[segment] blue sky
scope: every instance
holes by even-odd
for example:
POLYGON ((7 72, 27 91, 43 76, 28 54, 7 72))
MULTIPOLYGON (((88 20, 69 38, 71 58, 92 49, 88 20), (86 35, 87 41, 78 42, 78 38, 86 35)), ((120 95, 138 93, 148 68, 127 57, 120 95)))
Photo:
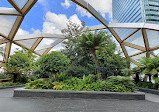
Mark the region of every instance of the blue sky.
MULTIPOLYGON (((82 21, 85 21, 87 26, 91 26, 101 24, 96 19, 88 14, 87 14, 88 12, 79 7, 74 3, 69 0, 39 0, 26 16, 20 28, 25 31, 30 32, 28 33, 33 33, 37 31, 43 32, 52 33, 51 30, 47 32, 46 30, 49 28, 44 28, 48 26, 47 25, 43 25, 47 22, 49 22, 48 24, 52 26, 54 25, 55 27, 56 28, 57 23, 56 25, 57 20, 53 20, 51 19, 55 17, 53 16, 57 16, 57 18, 61 15, 66 16, 69 21, 70 17, 74 18, 74 17, 71 16, 76 16, 74 20, 76 20, 73 22, 77 22, 76 18, 82 21), (49 20, 48 19, 47 14, 51 16, 49 20)), ((99 8, 99 9, 95 7, 98 11, 100 13, 110 22, 110 13, 109 9, 105 9, 107 10, 103 11, 104 10, 99 8)), ((93 5, 98 3, 99 2, 98 0, 94 0, 92 4, 93 5)), ((101 0, 102 3, 102 1, 105 3, 107 3, 104 1, 109 1, 110 0, 101 0)), ((63 19, 60 19, 63 24, 67 24, 61 20, 63 19)), ((91 3, 92 0, 86 0, 91 3)), ((108 4, 103 4, 103 6, 109 5, 108 4)), ((61 26, 61 28, 64 28, 64 26, 61 26)), ((110 6, 112 4, 110 3, 109 3, 110 6)), ((61 29, 60 30, 62 29, 58 28, 57 29, 61 29)), ((63 18, 62 16, 61 18, 63 18)), ((111 9, 111 6, 110 7, 111 9)), ((66 21, 66 18, 65 19, 66 21)), ((59 24, 58 25, 59 27, 59 24)), ((54 31, 53 32, 54 34, 54 31)))

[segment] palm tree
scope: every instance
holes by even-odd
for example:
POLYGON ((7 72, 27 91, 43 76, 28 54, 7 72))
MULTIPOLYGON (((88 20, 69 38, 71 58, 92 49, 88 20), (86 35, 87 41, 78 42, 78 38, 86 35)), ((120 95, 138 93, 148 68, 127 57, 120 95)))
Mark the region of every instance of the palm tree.
POLYGON ((105 46, 107 45, 107 41, 106 40, 108 36, 106 32, 101 31, 99 32, 97 34, 97 32, 93 34, 93 33, 90 32, 86 33, 79 37, 79 46, 89 51, 92 55, 93 56, 97 71, 98 75, 99 74, 101 73, 99 68, 99 64, 96 54, 96 50, 99 50, 100 49, 105 51, 106 52, 105 46))
POLYGON ((139 76, 141 72, 141 71, 140 67, 136 67, 132 69, 132 73, 135 74, 135 78, 134 78, 136 83, 138 83, 140 80, 139 76))
POLYGON ((141 65, 141 67, 140 67, 142 71, 143 74, 145 74, 145 81, 148 79, 146 78, 148 75, 150 83, 151 81, 151 77, 154 76, 154 77, 157 76, 158 78, 159 66, 159 57, 153 58, 147 58, 145 57, 139 60, 141 65))

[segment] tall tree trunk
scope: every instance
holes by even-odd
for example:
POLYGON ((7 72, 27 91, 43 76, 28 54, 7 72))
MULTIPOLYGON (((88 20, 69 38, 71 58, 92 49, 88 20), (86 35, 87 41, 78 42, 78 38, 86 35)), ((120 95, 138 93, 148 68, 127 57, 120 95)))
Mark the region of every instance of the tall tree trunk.
POLYGON ((152 78, 150 77, 153 77, 149 74, 148 73, 149 81, 150 83, 151 81, 152 78))
POLYGON ((92 55, 94 59, 95 64, 96 66, 97 72, 100 76, 97 77, 100 79, 101 79, 101 72, 99 66, 98 60, 95 52, 95 49, 92 49, 90 50, 92 55))
POLYGON ((144 82, 147 82, 148 74, 145 74, 144 78, 144 82))
POLYGON ((140 81, 139 78, 139 74, 136 74, 135 82, 138 83, 140 81))
POLYGON ((16 83, 17 81, 17 74, 13 74, 13 83, 16 83))

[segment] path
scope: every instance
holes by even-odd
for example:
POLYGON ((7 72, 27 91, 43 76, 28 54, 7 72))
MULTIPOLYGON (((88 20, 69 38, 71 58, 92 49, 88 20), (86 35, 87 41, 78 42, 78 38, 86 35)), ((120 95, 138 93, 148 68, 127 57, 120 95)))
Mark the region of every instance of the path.
POLYGON ((145 101, 139 100, 141 101, 133 100, 111 100, 105 99, 107 100, 91 99, 87 100, 83 99, 59 99, 39 98, 14 98, 12 97, 14 88, 10 89, 0 89, 0 112, 159 112, 159 96, 150 94, 146 94, 146 99, 145 101))

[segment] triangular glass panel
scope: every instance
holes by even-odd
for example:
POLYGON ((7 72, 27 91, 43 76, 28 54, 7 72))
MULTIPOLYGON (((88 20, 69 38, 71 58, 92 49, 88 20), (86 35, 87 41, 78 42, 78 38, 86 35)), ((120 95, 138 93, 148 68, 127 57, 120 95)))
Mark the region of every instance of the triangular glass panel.
POLYGON ((0 7, 13 8, 13 6, 6 0, 0 0, 0 7))
POLYGON ((64 49, 64 47, 62 43, 60 43, 58 44, 52 48, 50 52, 55 51, 62 51, 60 50, 64 49))
POLYGON ((15 22, 17 17, 15 16, 6 16, 0 15, 0 33, 1 33, 6 36, 8 36, 15 22))
POLYGON ((38 39, 30 39, 28 40, 16 41, 17 42, 23 46, 29 48, 29 49, 34 45, 37 40, 38 39))
POLYGON ((146 29, 148 41, 149 43, 149 47, 152 48, 158 46, 159 46, 159 31, 147 30, 146 29))
POLYGON ((136 54, 141 52, 141 51, 127 46, 125 46, 127 52, 129 56, 136 54))
POLYGON ((0 61, 3 61, 4 57, 4 55, 6 44, 1 44, 0 47, 0 61))
POLYGON ((55 42, 57 39, 53 38, 44 38, 41 42, 36 48, 35 50, 44 49, 44 47, 48 46, 52 46, 50 45, 55 42))
POLYGON ((115 32, 117 33, 121 40, 122 40, 127 37, 135 31, 137 29, 122 29, 114 28, 115 32))
POLYGON ((159 56, 159 49, 157 50, 155 50, 150 53, 154 54, 155 56, 159 56))
POLYGON ((29 0, 14 0, 14 2, 18 5, 20 9, 22 9, 28 1, 29 0))
POLYGON ((145 47, 143 38, 141 30, 140 30, 126 40, 124 41, 126 42, 140 46, 145 47))
POLYGON ((43 49, 35 51, 37 53, 41 55, 43 55, 43 53, 48 49, 43 49))
POLYGON ((119 46, 121 45, 118 45, 115 53, 117 54, 120 53, 120 57, 121 56, 125 58, 125 56, 123 52, 121 47, 119 46))
POLYGON ((142 58, 142 57, 146 57, 146 53, 141 53, 143 54, 140 54, 136 56, 131 57, 132 59, 138 62, 138 60, 142 58))
POLYGON ((9 54, 13 55, 16 51, 22 50, 22 47, 19 46, 13 43, 12 42, 11 53, 9 54))

